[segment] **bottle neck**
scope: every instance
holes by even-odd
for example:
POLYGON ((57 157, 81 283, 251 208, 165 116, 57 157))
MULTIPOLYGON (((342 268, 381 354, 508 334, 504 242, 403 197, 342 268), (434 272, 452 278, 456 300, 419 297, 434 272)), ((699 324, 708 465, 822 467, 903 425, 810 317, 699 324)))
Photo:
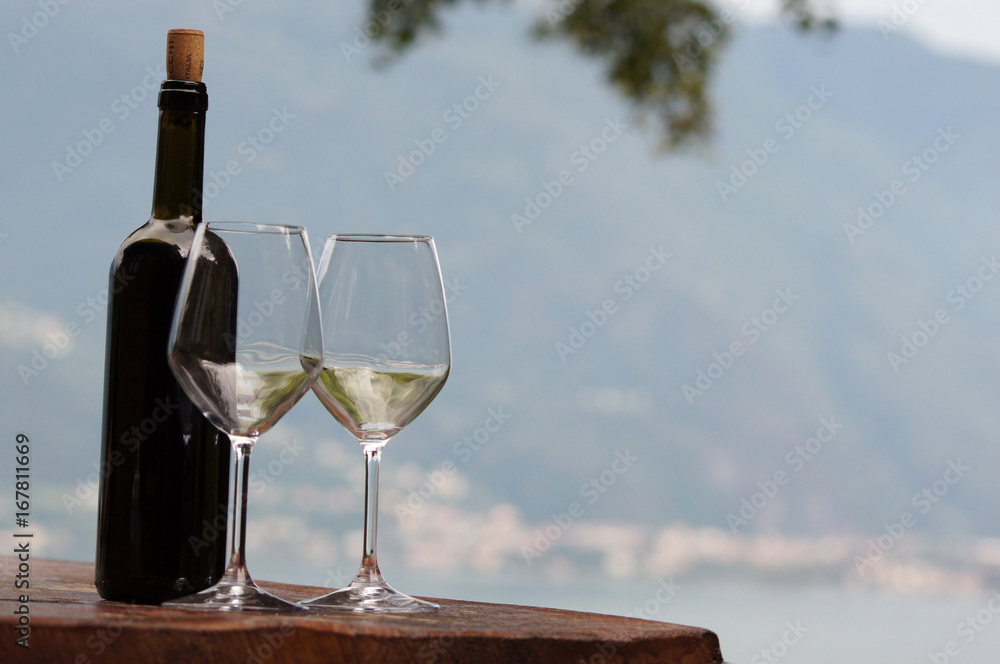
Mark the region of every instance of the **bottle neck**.
POLYGON ((152 217, 160 220, 187 219, 193 226, 202 220, 202 198, 205 126, 205 116, 208 105, 208 96, 204 84, 189 81, 167 80, 162 83, 159 99, 160 110, 153 195, 152 217))

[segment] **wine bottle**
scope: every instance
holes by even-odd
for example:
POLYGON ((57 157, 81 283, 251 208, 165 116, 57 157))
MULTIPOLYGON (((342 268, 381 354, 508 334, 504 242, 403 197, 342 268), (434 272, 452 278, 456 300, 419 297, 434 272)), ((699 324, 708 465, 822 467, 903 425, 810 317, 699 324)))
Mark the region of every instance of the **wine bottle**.
MULTIPOLYGON (((197 30, 170 30, 167 41, 167 75, 159 94, 159 122, 151 219, 126 238, 113 258, 110 275, 95 581, 99 594, 106 599, 153 604, 198 591, 216 583, 226 568, 230 444, 186 396, 169 367, 167 345, 181 278, 197 224, 201 222, 205 117, 208 105, 207 89, 202 80, 204 35, 197 30)), ((218 269, 231 270, 230 288, 218 292, 218 315, 204 324, 217 326, 220 344, 236 330, 236 265, 220 261, 218 269)), ((223 346, 218 352, 233 354, 223 346)))

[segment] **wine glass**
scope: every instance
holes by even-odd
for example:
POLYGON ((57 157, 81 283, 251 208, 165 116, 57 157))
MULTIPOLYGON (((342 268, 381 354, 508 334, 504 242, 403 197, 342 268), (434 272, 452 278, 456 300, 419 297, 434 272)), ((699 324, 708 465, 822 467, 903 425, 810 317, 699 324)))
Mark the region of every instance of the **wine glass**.
POLYGON ((169 606, 235 611, 304 611, 301 606, 282 600, 257 587, 247 570, 245 550, 249 455, 258 437, 272 426, 298 401, 318 376, 322 361, 322 342, 315 277, 307 234, 304 228, 244 222, 212 222, 198 226, 185 268, 169 342, 169 362, 180 384, 209 421, 229 437, 235 453, 234 505, 231 533, 231 558, 225 574, 217 584, 201 592, 164 603, 169 606))
POLYGON ((366 504, 362 563, 355 580, 345 588, 302 603, 308 606, 367 612, 410 613, 438 609, 438 605, 403 594, 389 586, 379 570, 376 551, 379 462, 384 446, 427 407, 444 385, 450 370, 450 344, 443 286, 434 241, 429 236, 410 236, 346 234, 329 236, 319 266, 319 284, 325 348, 322 373, 312 388, 329 412, 360 442, 366 461, 366 504))

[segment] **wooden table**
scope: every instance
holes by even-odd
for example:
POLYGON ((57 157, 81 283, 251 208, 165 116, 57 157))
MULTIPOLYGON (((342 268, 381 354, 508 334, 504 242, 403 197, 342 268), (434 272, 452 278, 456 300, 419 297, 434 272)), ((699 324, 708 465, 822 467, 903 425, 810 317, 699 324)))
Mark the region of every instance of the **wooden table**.
MULTIPOLYGON (((189 662, 256 664, 272 663, 473 664, 626 664, 717 664, 723 662, 716 634, 704 629, 629 618, 542 608, 435 599, 443 607, 437 612, 404 616, 350 614, 254 615, 204 612, 101 601, 93 586, 93 564, 35 559, 30 560, 29 649, 16 646, 19 596, 24 590, 14 589, 14 574, 5 574, 0 593, 0 662, 65 662, 75 664, 122 662, 133 664, 189 662)), ((266 583, 260 585, 287 599, 298 600, 320 595, 329 589, 266 583)), ((18 562, 6 555, 3 569, 17 571, 18 562)))

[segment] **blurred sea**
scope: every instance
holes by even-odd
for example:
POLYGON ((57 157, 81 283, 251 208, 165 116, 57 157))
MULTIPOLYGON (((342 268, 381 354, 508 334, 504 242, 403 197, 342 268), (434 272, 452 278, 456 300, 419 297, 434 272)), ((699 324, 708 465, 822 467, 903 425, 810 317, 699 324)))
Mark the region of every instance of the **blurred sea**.
POLYGON ((645 611, 653 619, 708 628, 717 633, 727 663, 752 664, 779 661, 783 664, 893 664, 912 663, 945 664, 994 664, 1000 660, 1000 593, 925 596, 857 588, 845 589, 830 585, 781 585, 752 582, 672 579, 675 593, 659 592, 660 598, 669 597, 667 602, 658 602, 657 593, 666 587, 657 581, 600 582, 587 586, 565 586, 518 584, 502 578, 467 578, 425 589, 419 579, 400 575, 393 583, 412 592, 505 603, 527 604, 618 615, 635 615, 636 610, 645 611))

